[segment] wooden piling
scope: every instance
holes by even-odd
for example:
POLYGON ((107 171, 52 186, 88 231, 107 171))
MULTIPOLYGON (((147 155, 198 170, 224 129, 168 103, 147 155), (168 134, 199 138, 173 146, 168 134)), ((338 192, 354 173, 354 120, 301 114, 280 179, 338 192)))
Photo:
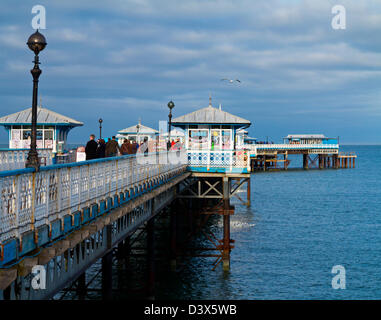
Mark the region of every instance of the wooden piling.
POLYGON ((223 251, 222 256, 223 270, 225 271, 229 271, 230 269, 230 215, 229 211, 230 207, 229 192, 230 194, 229 182, 229 178, 227 177, 223 177, 223 206, 224 211, 223 220, 223 251))

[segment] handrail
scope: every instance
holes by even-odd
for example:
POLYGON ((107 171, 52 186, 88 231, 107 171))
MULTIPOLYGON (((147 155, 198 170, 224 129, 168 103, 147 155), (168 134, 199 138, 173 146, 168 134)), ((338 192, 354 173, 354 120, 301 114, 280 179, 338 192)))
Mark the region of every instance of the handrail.
POLYGON ((140 184, 150 182, 177 169, 185 170, 187 164, 182 161, 171 161, 171 159, 186 158, 184 151, 162 151, 164 152, 143 153, 98 159, 66 164, 58 164, 41 167, 37 173, 34 168, 11 170, 0 172, 0 245, 11 238, 18 238, 22 233, 33 230, 45 224, 50 225, 54 219, 59 219, 63 221, 64 216, 86 207, 91 203, 97 203, 103 199, 116 195, 140 184))

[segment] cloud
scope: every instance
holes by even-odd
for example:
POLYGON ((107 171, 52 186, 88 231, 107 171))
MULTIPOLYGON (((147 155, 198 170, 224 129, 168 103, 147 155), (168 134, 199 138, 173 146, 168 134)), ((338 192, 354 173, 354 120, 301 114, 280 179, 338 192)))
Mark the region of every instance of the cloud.
MULTIPOLYGON (((63 113, 85 122, 88 126, 75 130, 70 136, 77 141, 89 131, 96 131, 96 118, 100 113, 105 120, 105 130, 112 134, 118 129, 131 125, 140 117, 155 126, 159 117, 166 117, 166 103, 172 98, 176 105, 174 112, 179 115, 207 105, 210 91, 215 105, 222 103, 223 109, 252 120, 255 124, 253 136, 268 135, 276 136, 299 127, 295 121, 284 121, 291 114, 311 128, 317 127, 316 119, 334 119, 350 141, 360 139, 381 141, 381 134, 354 136, 350 128, 340 124, 357 121, 365 127, 366 118, 380 118, 379 91, 381 84, 381 39, 376 36, 381 24, 381 5, 371 0, 341 0, 347 11, 347 30, 335 31, 331 28, 331 9, 338 1, 294 0, 192 0, 186 1, 164 0, 116 0, 105 2, 68 0, 64 1, 41 1, 47 10, 47 28, 44 32, 47 38, 48 46, 41 55, 41 68, 40 91, 46 102, 63 113), (219 81, 225 77, 242 79, 242 84, 233 86, 219 81)), ((0 12, 0 38, 4 49, 0 53, 2 61, 0 76, 3 85, 0 89, 0 98, 5 110, 18 110, 30 103, 31 80, 29 72, 33 55, 26 47, 25 42, 30 33, 31 7, 26 4, 16 5, 14 1, 3 0, 6 10, 0 12)), ((316 131, 333 130, 325 121, 316 131)))

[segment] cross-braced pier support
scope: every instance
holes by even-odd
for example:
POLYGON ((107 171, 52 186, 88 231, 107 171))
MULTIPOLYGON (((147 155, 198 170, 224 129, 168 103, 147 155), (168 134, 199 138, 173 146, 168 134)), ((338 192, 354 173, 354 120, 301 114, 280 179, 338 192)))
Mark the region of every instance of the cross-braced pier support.
POLYGON ((170 210, 170 262, 171 268, 172 270, 176 270, 177 261, 176 260, 177 252, 176 254, 177 246, 176 244, 177 240, 177 210, 170 210))
POLYGON ((154 299, 154 295, 155 275, 155 249, 154 244, 155 222, 154 217, 147 222, 147 228, 146 226, 147 234, 147 297, 150 299, 154 299))
POLYGON ((112 262, 113 252, 111 251, 106 254, 106 255, 102 257, 102 296, 103 300, 112 300, 112 262))
POLYGON ((86 296, 86 288, 87 290, 86 281, 86 272, 84 272, 77 280, 77 286, 76 290, 77 294, 79 300, 84 300, 86 296))
POLYGON ((239 173, 235 174, 213 173, 193 173, 190 179, 182 184, 181 192, 178 196, 180 202, 182 202, 184 207, 190 208, 192 204, 190 212, 193 218, 197 218, 198 224, 195 231, 191 231, 188 237, 182 246, 180 255, 189 255, 201 257, 211 257, 216 259, 213 265, 213 271, 221 262, 224 271, 230 270, 230 255, 234 241, 230 237, 230 215, 234 214, 234 206, 230 205, 230 200, 234 195, 245 205, 250 206, 251 195, 250 174, 243 174, 239 173), (199 232, 204 235, 207 240, 214 247, 200 248, 192 248, 198 251, 208 251, 208 254, 189 254, 185 252, 190 249, 187 246, 190 238, 199 232), (211 230, 204 230, 203 228, 212 215, 218 215, 222 217, 223 230, 222 231, 222 238, 218 239, 211 230), (247 200, 243 201, 238 193, 246 183, 247 190, 247 200), (214 255, 212 251, 218 252, 214 255))

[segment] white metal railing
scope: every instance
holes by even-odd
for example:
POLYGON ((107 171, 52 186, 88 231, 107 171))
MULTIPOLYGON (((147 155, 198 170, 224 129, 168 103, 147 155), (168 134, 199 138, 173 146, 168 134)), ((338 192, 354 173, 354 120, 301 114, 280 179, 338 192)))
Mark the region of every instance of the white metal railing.
POLYGON ((224 150, 220 151, 200 150, 187 150, 188 160, 188 166, 192 167, 207 168, 205 169, 216 168, 227 169, 227 171, 237 170, 246 171, 250 171, 250 151, 246 150, 224 150))
MULTIPOLYGON (((25 168, 25 164, 30 149, 4 149, 0 151, 0 171, 21 169, 25 168)), ((52 165, 52 149, 38 149, 38 154, 40 158, 41 165, 52 165)))
POLYGON ((23 169, 5 172, 0 172, 0 244, 8 239, 19 236, 23 233, 45 224, 49 224, 57 218, 62 219, 66 214, 70 214, 100 200, 126 190, 133 186, 177 169, 186 167, 186 161, 177 161, 180 154, 185 160, 186 156, 184 151, 163 152, 165 153, 140 154, 86 161, 77 163, 63 164, 41 167, 39 172, 35 172, 32 168, 23 169), (170 157, 168 162, 168 153, 170 157))
POLYGON ((285 150, 316 149, 338 149, 340 145, 336 144, 257 144, 253 145, 245 145, 245 149, 246 147, 250 149, 255 147, 258 150, 263 150, 280 149, 285 150))

